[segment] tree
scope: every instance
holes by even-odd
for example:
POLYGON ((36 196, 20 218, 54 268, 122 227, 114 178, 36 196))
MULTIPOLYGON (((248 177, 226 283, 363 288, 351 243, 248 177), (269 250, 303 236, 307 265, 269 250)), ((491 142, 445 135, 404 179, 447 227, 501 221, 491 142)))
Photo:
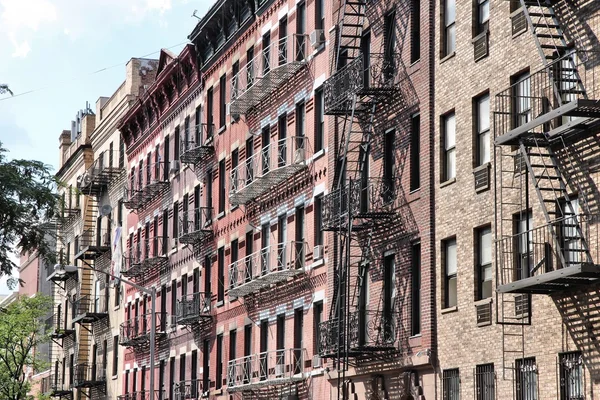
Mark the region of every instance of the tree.
MULTIPOLYGON (((46 240, 46 236, 53 233, 52 225, 48 223, 55 217, 58 201, 58 197, 56 193, 57 181, 50 171, 50 167, 38 161, 22 160, 8 160, 6 155, 7 151, 0 141, 0 276, 11 274, 16 265, 11 259, 10 255, 14 253, 15 245, 23 254, 36 251, 45 262, 52 264, 56 258, 56 250, 52 244, 46 240)), ((13 287, 16 282, 12 280, 13 287)))
POLYGON ((49 341, 49 333, 45 332, 46 328, 44 320, 51 308, 52 301, 49 297, 38 294, 33 297, 22 296, 0 311, 0 398, 10 400, 28 400, 33 397, 27 395, 32 385, 27 379, 25 372, 27 368, 31 368, 35 371, 43 370, 49 366, 47 362, 40 359, 34 351, 38 346, 49 341))
POLYGON ((7 84, 0 84, 0 94, 9 93, 12 97, 13 93, 9 88, 7 84))

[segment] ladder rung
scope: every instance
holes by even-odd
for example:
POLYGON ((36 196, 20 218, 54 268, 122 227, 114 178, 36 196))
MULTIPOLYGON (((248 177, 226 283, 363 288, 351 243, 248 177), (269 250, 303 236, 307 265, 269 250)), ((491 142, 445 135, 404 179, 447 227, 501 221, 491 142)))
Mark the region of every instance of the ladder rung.
POLYGON ((557 24, 549 24, 537 23, 533 23, 532 25, 537 28, 539 27, 542 28, 557 29, 561 27, 557 24))

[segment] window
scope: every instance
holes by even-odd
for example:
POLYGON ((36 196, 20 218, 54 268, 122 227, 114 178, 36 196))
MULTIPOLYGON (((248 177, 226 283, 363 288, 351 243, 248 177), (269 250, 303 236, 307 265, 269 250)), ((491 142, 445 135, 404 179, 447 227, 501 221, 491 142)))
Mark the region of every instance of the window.
POLYGON ((124 142, 122 138, 123 137, 119 137, 119 169, 123 169, 125 165, 125 153, 124 142))
MULTIPOLYGON (((296 137, 300 138, 305 136, 305 102, 301 102, 296 105, 296 114, 295 118, 296 126, 296 137)), ((299 148, 303 147, 303 141, 299 141, 297 147, 299 148)))
POLYGON ((475 382, 476 400, 495 400, 495 379, 494 364, 485 364, 483 365, 477 365, 475 372, 475 382))
POLYGON ((226 182, 226 178, 225 159, 219 160, 219 172, 218 170, 219 176, 219 213, 225 213, 225 206, 226 186, 225 188, 226 182))
POLYGON ((456 46, 456 32, 455 21, 456 15, 455 4, 455 0, 443 0, 443 12, 444 16, 443 21, 444 22, 442 40, 442 50, 443 48, 442 57, 447 56, 455 52, 456 46))
POLYGON ((247 51, 246 57, 247 63, 246 71, 247 75, 247 88, 251 87, 253 83, 255 77, 254 68, 254 48, 250 47, 247 51))
POLYGON ((385 15, 384 22, 384 60, 387 62, 392 62, 391 65, 394 65, 393 60, 393 56, 395 52, 396 48, 396 16, 395 9, 385 15))
POLYGON ((164 167, 163 168, 163 181, 168 181, 169 176, 169 172, 170 148, 169 136, 166 136, 165 139, 163 150, 164 167))
POLYGON ((512 103, 513 113, 513 126, 516 127, 523 125, 531 120, 531 98, 530 77, 529 72, 526 72, 512 77, 513 105, 512 103))
POLYGON ((443 303, 445 308, 454 307, 457 305, 457 256, 456 239, 454 238, 443 241, 443 261, 444 269, 443 273, 444 279, 444 301, 443 303))
POLYGON ((113 337, 113 346, 112 375, 115 376, 118 374, 119 362, 118 364, 119 337, 118 335, 113 337))
POLYGON ((537 367, 535 358, 516 359, 515 367, 516 379, 515 378, 516 390, 516 400, 538 400, 537 379, 537 367))
POLYGON ((270 73, 271 61, 271 48, 270 44, 271 39, 270 32, 269 30, 262 38, 262 59, 263 75, 270 73))
MULTIPOLYGON (((383 318, 388 321, 391 321, 393 317, 392 313, 394 308, 396 291, 395 286, 395 254, 388 254, 384 256, 383 271, 383 307, 382 305, 383 318)), ((394 334, 386 329, 385 328, 383 334, 388 340, 390 338, 386 335, 394 334)), ((387 324, 383 326, 389 328, 387 324)))
POLYGON ((442 381, 442 386, 443 394, 442 398, 445 400, 460 400, 460 386, 459 369, 449 369, 443 371, 442 381))
POLYGON ((515 263, 516 280, 523 279, 529 277, 533 266, 533 219, 531 211, 516 214, 514 217, 514 227, 517 252, 515 263))
POLYGON ((236 359, 237 331, 234 329, 229 332, 229 356, 228 360, 230 361, 236 359))
POLYGON ((216 376, 216 388, 217 390, 222 387, 223 379, 223 334, 218 334, 216 342, 216 376))
POLYGON ((278 119, 278 167, 282 167, 286 165, 287 159, 287 141, 285 140, 287 136, 287 116, 284 112, 284 114, 280 115, 278 119))
POLYGON ((476 275, 478 278, 478 300, 489 298, 491 297, 493 292, 492 285, 492 236, 491 227, 487 226, 476 231, 477 237, 476 236, 477 248, 477 268, 476 275))
POLYGON ((176 128, 175 126, 174 139, 174 160, 179 160, 180 148, 180 128, 178 125, 176 128))
POLYGON ((218 250, 218 295, 217 302, 224 302, 225 278, 225 254, 224 247, 220 247, 218 250))
POLYGON ((287 16, 284 16, 279 22, 278 34, 279 44, 278 53, 279 51, 279 56, 278 65, 282 65, 286 63, 288 59, 287 50, 287 29, 288 25, 287 16))
POLYGON ((390 202, 393 198, 395 190, 394 174, 395 164, 395 139, 396 133, 394 129, 385 132, 384 141, 383 168, 383 183, 384 187, 383 198, 385 202, 390 202))
POLYGON ((320 325, 322 321, 323 315, 323 303, 324 302, 320 301, 313 304, 313 321, 314 325, 313 336, 313 348, 316 349, 315 353, 319 353, 320 333, 320 325))
POLYGON ((211 210, 211 217, 212 219, 213 199, 213 172, 210 168, 206 174, 206 206, 210 208, 211 210))
POLYGON ((185 381, 186 377, 186 372, 187 368, 186 363, 186 355, 185 353, 180 355, 180 359, 179 378, 180 382, 183 381, 185 381))
MULTIPOLYGON (((210 386, 209 364, 210 358, 210 339, 204 339, 202 348, 203 358, 203 374, 202 378, 203 386, 203 390, 207 391, 210 386)), ((170 400, 173 397, 169 397, 170 400)))
POLYGON ((201 106, 197 106, 195 111, 194 130, 194 136, 192 146, 198 146, 202 143, 202 139, 201 118, 202 111, 201 106))
POLYGON ((559 364, 560 400, 576 400, 585 398, 583 379, 584 375, 583 370, 583 362, 581 352, 571 352, 559 354, 559 364))
POLYGON ((172 399, 173 397, 173 389, 175 385, 175 357, 171 357, 170 359, 169 366, 169 376, 170 380, 169 391, 169 397, 167 398, 172 399))
POLYGON ((254 173, 253 164, 252 158, 253 158, 254 145, 253 138, 248 138, 246 141, 245 150, 246 156, 245 154, 246 174, 247 174, 246 179, 246 184, 252 183, 254 173))
POLYGON ((214 124, 214 100, 213 87, 212 87, 208 89, 206 97, 206 110, 207 114, 206 121, 209 128, 214 124))
POLYGON ((314 198, 314 205, 313 209, 314 217, 314 242, 315 246, 319 245, 323 245, 323 236, 322 223, 323 201, 323 197, 324 196, 320 195, 314 198))
POLYGON ((420 58, 420 53, 421 49, 420 44, 421 40, 420 29, 420 23, 421 15, 420 10, 421 4, 420 0, 411 0, 411 9, 412 13, 411 18, 411 63, 417 62, 420 58))
POLYGON ((475 151, 476 157, 476 166, 480 166, 490 162, 490 155, 491 151, 490 146, 490 101, 489 94, 486 94, 474 100, 475 106, 475 116, 476 122, 475 126, 476 130, 476 147, 475 151))
POLYGON ((184 140, 183 138, 184 146, 182 147, 187 148, 188 145, 190 140, 190 117, 188 116, 186 116, 184 122, 184 140))
POLYGON ((173 238, 177 239, 178 237, 178 229, 179 215, 178 217, 179 211, 179 206, 178 202, 174 202, 173 209, 172 230, 172 234, 173 238))
POLYGON ((442 182, 448 181, 456 177, 456 160, 455 137, 456 133, 455 118, 455 114, 451 113, 442 118, 443 130, 443 153, 442 178, 442 182))
POLYGON ((301 3, 297 4, 296 13, 296 32, 297 34, 296 39, 297 43, 296 52, 296 61, 300 61, 306 58, 306 38, 304 34, 306 33, 306 2, 302 1, 301 3))
POLYGON ((316 0, 315 3, 315 29, 324 29, 325 27, 325 0, 316 0))
POLYGON ((421 333, 421 242, 412 244, 411 259, 411 335, 414 336, 421 333))
POLYGON ((410 154, 410 190, 412 191, 418 189, 420 186, 420 114, 412 115, 411 122, 411 131, 410 154))
POLYGON ((239 175, 239 167, 238 169, 239 161, 239 149, 235 148, 232 152, 231 157, 231 166, 232 176, 231 178, 233 182, 232 183, 232 187, 236 187, 238 183, 239 175))
POLYGON ((219 127, 221 128, 225 127, 226 121, 226 73, 220 77, 219 88, 219 127))
POLYGON ((585 256, 582 245, 585 239, 582 236, 582 232, 578 226, 579 222, 580 207, 578 198, 570 198, 568 203, 563 199, 557 206, 557 217, 563 218, 560 224, 560 240, 562 252, 567 266, 572 266, 577 264, 581 264, 585 256))
POLYGON ((320 88, 315 91, 314 99, 315 105, 314 109, 315 111, 315 122, 314 143, 314 147, 315 153, 323 149, 324 143, 325 122, 324 105, 323 89, 320 88))
POLYGON ((480 34, 488 30, 488 25, 490 9, 490 0, 476 0, 476 11, 475 9, 476 14, 475 19, 476 17, 476 34, 480 34))

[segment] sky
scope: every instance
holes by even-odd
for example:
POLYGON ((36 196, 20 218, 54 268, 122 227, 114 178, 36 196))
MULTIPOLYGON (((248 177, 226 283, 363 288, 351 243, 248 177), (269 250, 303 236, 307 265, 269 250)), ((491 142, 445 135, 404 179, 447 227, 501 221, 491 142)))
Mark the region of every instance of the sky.
MULTIPOLYGON (((161 48, 170 48, 176 55, 187 42, 187 37, 199 20, 192 15, 196 9, 198 17, 204 15, 215 0, 0 0, 0 83, 8 84, 14 95, 0 95, 0 140, 9 152, 8 157, 40 160, 51 166, 56 172, 58 160, 58 138, 63 129, 68 129, 77 112, 89 102, 95 111, 95 101, 102 96, 110 96, 125 79, 125 64, 133 57, 157 58, 161 48)), ((9 292, 4 279, 0 279, 0 294, 9 292)))

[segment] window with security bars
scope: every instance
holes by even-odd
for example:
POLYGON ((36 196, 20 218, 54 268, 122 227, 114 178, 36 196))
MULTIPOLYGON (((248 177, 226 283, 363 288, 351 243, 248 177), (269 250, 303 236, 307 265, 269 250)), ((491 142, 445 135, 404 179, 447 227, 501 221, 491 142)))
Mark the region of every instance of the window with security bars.
POLYGON ((584 393, 584 382, 583 361, 581 352, 571 352, 559 354, 558 361, 559 364, 558 369, 559 374, 560 396, 560 400, 582 400, 585 398, 584 393))
POLYGON ((517 359, 515 363, 515 386, 516 400, 538 400, 538 385, 536 359, 532 357, 533 358, 517 359))
POLYGON ((482 365, 477 365, 475 369, 474 377, 475 381, 475 400, 495 400, 495 377, 494 364, 484 364, 482 365))
POLYGON ((460 400, 460 385, 459 368, 453 369, 444 370, 442 378, 443 400, 460 400))

